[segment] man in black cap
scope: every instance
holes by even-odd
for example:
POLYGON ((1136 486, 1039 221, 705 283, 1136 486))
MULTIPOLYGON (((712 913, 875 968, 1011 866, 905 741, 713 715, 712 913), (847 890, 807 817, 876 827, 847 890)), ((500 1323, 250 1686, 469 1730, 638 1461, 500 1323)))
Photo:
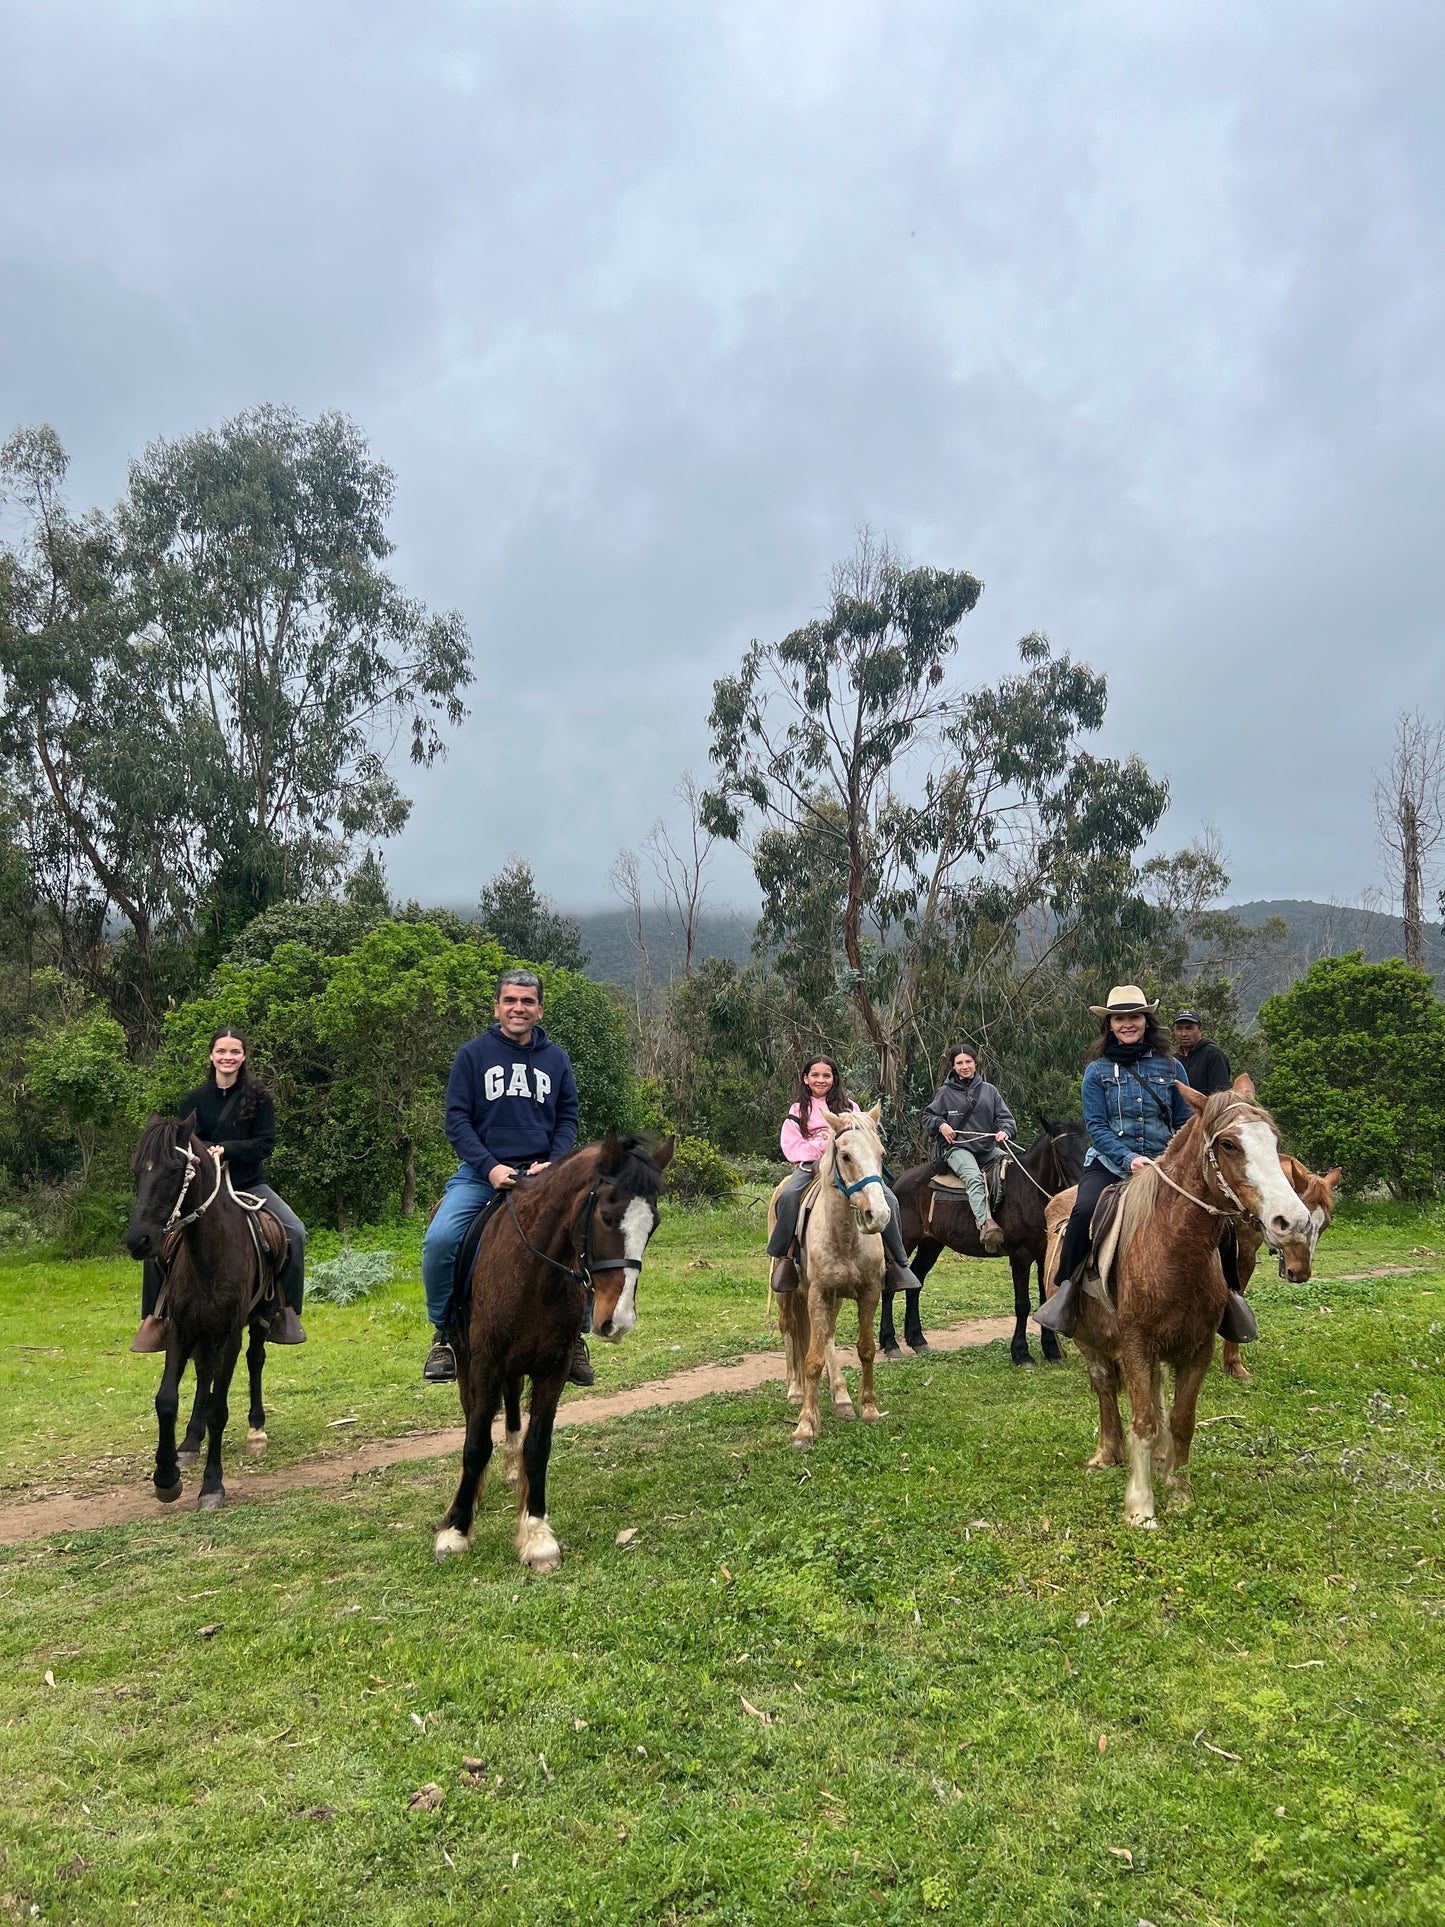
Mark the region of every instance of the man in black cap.
POLYGON ((1228 1058, 1217 1044, 1203 1036, 1201 1013, 1195 1008, 1184 1008, 1177 1012, 1173 1025, 1173 1034, 1178 1054, 1185 1067, 1190 1088, 1208 1095, 1229 1089, 1233 1083, 1228 1058))

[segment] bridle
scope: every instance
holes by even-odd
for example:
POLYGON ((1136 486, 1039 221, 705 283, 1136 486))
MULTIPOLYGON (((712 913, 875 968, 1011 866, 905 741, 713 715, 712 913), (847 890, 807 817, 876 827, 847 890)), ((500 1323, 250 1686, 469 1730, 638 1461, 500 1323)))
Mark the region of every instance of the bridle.
POLYGON ((514 1186, 506 1190, 507 1207, 518 1235, 525 1249, 534 1257, 560 1273, 572 1284, 581 1288, 585 1297, 584 1332, 591 1332, 595 1295, 594 1274, 614 1270, 632 1270, 640 1277, 644 1258, 595 1258, 591 1249, 592 1232, 598 1197, 606 1180, 603 1174, 598 1174, 590 1186, 581 1211, 580 1233, 574 1217, 571 1234, 575 1264, 569 1265, 541 1250, 531 1242, 521 1224, 516 1207, 514 1186))
POLYGON ((183 1145, 178 1142, 174 1147, 186 1166, 185 1176, 170 1215, 162 1229, 163 1238, 173 1232, 184 1228, 201 1217, 214 1202, 221 1188, 224 1168, 223 1155, 212 1147, 206 1147, 212 1158, 215 1170, 215 1180, 210 1193, 195 1209, 185 1216, 181 1215, 184 1203, 203 1159, 190 1142, 183 1145))
POLYGON ((1225 1111, 1213 1133, 1205 1137, 1200 1168, 1207 1182, 1210 1178, 1229 1201, 1232 1209, 1224 1210, 1187 1190, 1165 1172, 1157 1159, 1147 1160, 1166 1185, 1200 1209, 1222 1221, 1254 1224, 1269 1242, 1267 1229, 1256 1213, 1243 1204, 1222 1172, 1214 1148, 1217 1139, 1223 1134, 1235 1109, 1250 1107, 1236 1104, 1225 1111))
MULTIPOLYGON (((884 1188, 885 1180, 880 1173, 869 1173, 851 1185, 845 1183, 837 1167, 837 1143, 846 1135, 859 1131, 861 1127, 851 1123, 844 1130, 835 1134, 832 1146, 833 1157, 832 1174, 834 1185, 850 1204, 855 1195, 872 1183, 884 1188)), ((861 1214, 862 1207, 852 1206, 854 1210, 861 1214)), ((864 1132, 865 1137, 871 1138, 871 1134, 864 1132)))

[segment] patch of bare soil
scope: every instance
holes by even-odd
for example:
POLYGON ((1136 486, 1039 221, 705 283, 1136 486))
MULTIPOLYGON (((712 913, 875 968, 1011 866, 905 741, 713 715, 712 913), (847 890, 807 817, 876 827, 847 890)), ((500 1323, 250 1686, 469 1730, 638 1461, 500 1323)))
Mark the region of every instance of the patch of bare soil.
MULTIPOLYGON (((273 1498, 293 1491, 343 1485, 356 1477, 394 1465, 460 1454, 465 1430, 459 1425, 439 1431, 375 1441, 347 1452, 317 1456, 271 1473, 246 1471, 240 1460, 240 1435, 227 1467, 227 1495, 231 1502, 273 1498)), ((750 1354, 732 1365, 703 1365, 617 1393, 571 1401, 558 1410, 557 1426, 589 1425, 720 1394, 750 1391, 785 1377, 781 1351, 750 1354)), ((86 1497, 64 1497, 0 1506, 0 1545, 18 1544, 58 1535, 179 1515, 192 1509, 185 1500, 163 1507, 148 1484, 139 1488, 112 1489, 86 1497)), ((930 1336, 931 1347, 940 1353, 972 1348, 1013 1336, 1013 1317, 972 1319, 930 1336)), ((858 1362, 852 1347, 839 1347, 841 1363, 851 1368, 858 1362)), ((880 1357, 880 1370, 886 1373, 898 1368, 880 1357)), ((499 1418, 493 1437, 500 1444, 503 1424, 499 1418)))

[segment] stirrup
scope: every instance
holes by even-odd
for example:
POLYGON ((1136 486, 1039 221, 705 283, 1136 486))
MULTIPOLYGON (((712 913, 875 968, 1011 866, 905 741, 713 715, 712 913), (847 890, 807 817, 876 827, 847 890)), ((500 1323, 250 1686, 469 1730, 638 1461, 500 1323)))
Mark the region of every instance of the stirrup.
POLYGON ((1231 1289, 1218 1328, 1219 1335, 1227 1341, 1238 1345, 1257 1341, 1259 1335, 1257 1322, 1254 1313, 1241 1293, 1231 1289))
POLYGON ((1034 1307, 1030 1314, 1031 1319, 1043 1329, 1052 1331, 1061 1336, 1073 1337, 1081 1310, 1080 1301, 1083 1289, 1080 1277, 1076 1274, 1063 1281, 1043 1305, 1034 1307))

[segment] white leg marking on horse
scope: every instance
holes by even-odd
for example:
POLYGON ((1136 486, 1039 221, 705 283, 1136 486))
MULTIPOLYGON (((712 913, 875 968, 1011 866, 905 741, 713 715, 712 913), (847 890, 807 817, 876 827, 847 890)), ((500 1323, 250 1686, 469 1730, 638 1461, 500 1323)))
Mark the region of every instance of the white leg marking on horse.
POLYGON ((1125 1493, 1124 1516, 1126 1524, 1149 1529, 1156 1526, 1152 1479, 1152 1442, 1142 1438, 1130 1427, 1130 1471, 1125 1493))
POLYGON ((521 1478, 523 1466, 522 1452, 523 1432, 519 1430, 506 1432, 504 1444, 504 1462, 506 1482, 512 1487, 516 1486, 521 1478))
POLYGON ((445 1527, 437 1533, 434 1546, 435 1560, 440 1563, 450 1556, 463 1554, 469 1551, 471 1542, 470 1537, 451 1527, 445 1527))
POLYGON ((539 1574, 549 1573, 559 1568, 562 1562, 560 1546, 553 1533, 547 1516, 537 1517, 524 1510, 519 1519, 516 1543, 519 1558, 523 1564, 539 1574))
POLYGON ((1278 1142, 1268 1125, 1258 1119, 1242 1123, 1237 1131, 1245 1156, 1246 1177, 1258 1194, 1261 1206, 1260 1215, 1267 1228, 1271 1243, 1282 1237, 1302 1242, 1309 1237, 1311 1226, 1310 1213, 1288 1182, 1279 1162, 1278 1142), (1285 1220, 1282 1227, 1276 1226, 1276 1218, 1285 1220))

